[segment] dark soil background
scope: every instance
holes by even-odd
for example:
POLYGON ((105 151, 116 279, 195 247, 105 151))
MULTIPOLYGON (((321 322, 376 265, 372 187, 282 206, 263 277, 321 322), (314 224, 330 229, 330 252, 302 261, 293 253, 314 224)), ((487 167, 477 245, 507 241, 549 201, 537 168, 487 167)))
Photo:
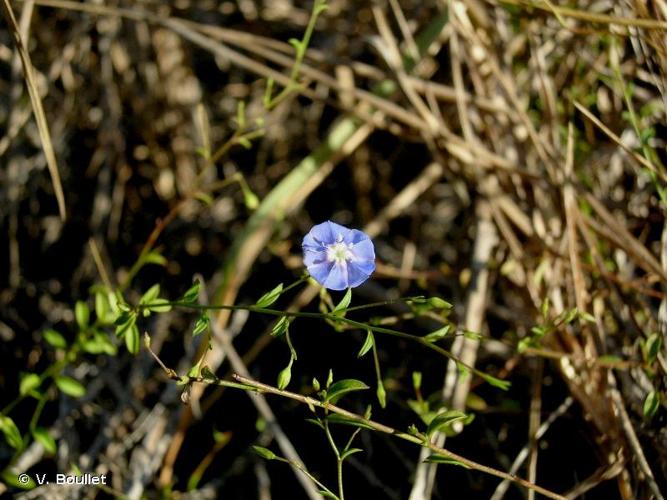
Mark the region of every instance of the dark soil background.
MULTIPOLYGON (((204 285, 200 300, 212 304, 251 304, 279 283, 289 284, 302 276, 301 240, 314 224, 327 220, 372 232, 378 271, 353 293, 352 306, 412 296, 441 297, 454 305, 448 319, 435 313, 414 317, 402 302, 352 314, 357 321, 381 320, 394 329, 422 337, 451 320, 459 335, 438 343, 459 357, 474 353, 476 368, 513 384, 504 392, 476 376, 445 382, 448 360, 414 341, 375 335, 387 402, 385 409, 374 398, 376 379, 372 356, 356 357, 366 333, 355 329, 337 331, 321 319, 295 318, 289 330, 298 355, 288 390, 313 396, 312 377, 356 378, 372 387, 341 399, 340 406, 361 415, 372 404, 372 419, 400 430, 425 425, 407 402, 416 398, 411 374, 422 373, 421 393, 434 410, 458 406, 442 392, 456 391, 475 420, 445 442, 445 449, 504 472, 552 413, 562 410, 535 445, 516 474, 569 499, 660 498, 667 484, 664 419, 667 246, 664 192, 665 178, 665 2, 654 1, 551 3, 482 0, 360 2, 331 0, 317 22, 298 77, 301 85, 268 110, 262 103, 269 75, 288 75, 296 55, 287 40, 302 37, 311 15, 312 2, 276 1, 42 2, 9 2, 31 60, 61 179, 50 176, 8 13, 0 31, 0 410, 21 433, 21 447, 0 439, 0 494, 21 498, 309 498, 290 466, 258 457, 250 448, 257 443, 285 456, 248 392, 195 385, 189 406, 180 401, 183 387, 170 380, 145 348, 131 355, 111 324, 98 328, 118 350, 116 355, 80 352, 69 357, 46 341, 45 332, 54 328, 73 346, 83 338, 75 319, 75 302, 82 301, 95 311, 94 285, 121 286, 130 305, 157 282, 163 297, 177 301, 197 277, 204 285), (17 475, 74 473, 77 469, 110 477, 104 488, 19 485, 17 475), (53 381, 60 374, 82 382, 86 393, 78 399, 64 394, 53 381), (327 143, 334 149, 303 178, 303 160, 327 143), (149 248, 163 256, 161 265, 145 264, 127 284, 134 263, 149 248), (36 392, 21 398, 19 386, 31 372, 45 377, 36 392), (354 127, 361 140, 335 142, 342 122, 354 127), (35 426, 46 429, 57 445, 53 451, 32 436, 35 426), (481 342, 459 341, 464 329, 482 334, 481 342), (60 218, 56 194, 62 185, 67 218, 60 218), (235 112, 245 102, 247 128, 240 127, 235 112), (562 317, 576 307, 581 314, 567 324, 562 317), (378 91, 378 81, 395 85, 391 92, 378 91), (535 337, 534 326, 547 326, 544 337, 535 337), (223 146, 223 154, 213 162, 206 158, 223 146), (238 138, 251 133, 248 148, 238 138)), ((355 446, 364 449, 344 463, 346 498, 536 498, 515 483, 502 496, 498 477, 457 465, 440 465, 430 494, 413 486, 424 457, 417 446, 379 432, 361 431, 355 446)), ((208 365, 222 379, 237 371, 216 335, 229 334, 251 377, 272 386, 290 358, 284 340, 270 340, 273 317, 239 311, 225 319, 212 312, 214 341, 208 365)), ((336 492, 336 460, 321 429, 305 420, 313 416, 306 405, 275 396, 266 396, 277 422, 311 473, 336 492)), ((184 375, 195 362, 202 337, 191 336, 197 313, 176 309, 139 321, 163 363, 184 375)), ((311 284, 285 293, 273 307, 318 313, 321 299, 311 284)), ((353 428, 336 425, 333 436, 342 442, 353 428)), ((273 96, 285 87, 277 80, 273 96)))

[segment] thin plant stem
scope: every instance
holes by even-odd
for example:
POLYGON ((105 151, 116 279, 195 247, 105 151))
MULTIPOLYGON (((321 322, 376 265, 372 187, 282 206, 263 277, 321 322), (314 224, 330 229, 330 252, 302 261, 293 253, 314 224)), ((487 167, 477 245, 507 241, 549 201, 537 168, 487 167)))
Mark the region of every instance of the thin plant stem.
POLYGON ((323 425, 326 436, 335 455, 337 464, 337 479, 339 495, 340 500, 344 500, 344 492, 343 483, 342 468, 343 460, 341 459, 341 455, 331 433, 328 422, 325 418, 323 425))
POLYGON ((334 405, 328 402, 324 402, 310 397, 284 390, 235 374, 234 379, 249 389, 276 395, 298 401, 311 407, 318 407, 330 412, 338 414, 372 429, 376 431, 382 432, 430 449, 438 455, 443 455, 460 463, 469 468, 511 481, 533 490, 549 498, 560 500, 565 500, 565 497, 515 475, 480 464, 436 445, 423 437, 407 433, 377 422, 334 405))
MULTIPOLYGON (((296 311, 283 311, 250 305, 205 305, 176 301, 168 303, 173 307, 179 307, 202 310, 242 310, 275 316, 288 316, 292 317, 326 319, 332 321, 345 323, 349 326, 409 340, 420 344, 455 362, 460 367, 482 378, 493 385, 505 389, 509 383, 497 379, 473 367, 462 361, 445 349, 421 337, 396 330, 364 323, 330 313, 315 313, 296 311)), ((163 306, 166 304, 150 304, 140 304, 136 308, 148 308, 159 305, 163 306)))

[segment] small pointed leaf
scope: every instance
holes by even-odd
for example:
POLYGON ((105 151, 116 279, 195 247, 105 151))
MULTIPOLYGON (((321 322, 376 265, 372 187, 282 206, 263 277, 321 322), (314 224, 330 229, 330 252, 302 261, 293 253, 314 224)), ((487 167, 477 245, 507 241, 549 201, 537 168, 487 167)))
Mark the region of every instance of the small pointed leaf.
POLYGON ((29 373, 22 377, 19 387, 19 392, 21 396, 27 395, 33 390, 39 387, 41 383, 41 379, 38 375, 33 373, 29 373))
POLYGON ((193 284, 183 295, 180 300, 181 302, 190 303, 196 303, 198 299, 201 285, 200 281, 196 280, 193 284))
POLYGON ((361 348, 357 356, 359 358, 363 357, 373 346, 374 344, 374 338, 373 334, 371 330, 367 330, 367 334, 364 343, 361 348))
POLYGON ((345 460, 348 457, 356 453, 363 452, 363 450, 359 448, 352 448, 347 450, 346 450, 342 453, 341 454, 341 460, 345 460))
POLYGON ((47 343, 56 348, 64 349, 67 347, 67 343, 64 337, 60 333, 55 330, 51 329, 46 329, 43 333, 44 338, 47 343))
POLYGON ((290 322, 289 318, 286 316, 282 316, 274 325, 271 332, 271 336, 278 338, 284 335, 288 330, 290 322))
POLYGON ((49 433, 47 429, 40 427, 36 427, 32 432, 34 439, 42 445, 46 452, 50 455, 55 455, 56 451, 56 443, 53 437, 49 433))
POLYGON ((4 435, 5 439, 10 446, 15 449, 19 450, 23 448, 23 441, 19 429, 11 418, 6 416, 0 415, 0 430, 4 435))
POLYGON ((450 429, 454 422, 466 419, 468 416, 463 412, 455 410, 450 410, 435 416, 428 426, 426 432, 429 437, 436 432, 450 429))
POLYGON ((469 466, 453 458, 438 454, 432 454, 424 461, 430 463, 451 465, 455 465, 460 466, 465 468, 469 468, 469 466))
POLYGON ((332 312, 335 316, 344 316, 347 308, 350 304, 352 295, 352 289, 348 288, 344 296, 338 304, 334 308, 332 312))
POLYGON ((55 382, 58 388, 64 393, 72 397, 77 398, 85 395, 86 391, 85 387, 81 383, 74 379, 70 377, 61 375, 55 378, 55 382))
POLYGON ((210 319, 207 313, 203 312, 196 321, 194 326, 193 333, 193 338, 199 335, 208 329, 210 323, 210 319))
POLYGON ((75 305, 75 318, 78 326, 81 331, 87 328, 89 321, 90 311, 87 304, 82 301, 77 301, 75 305))
POLYGON ((361 381, 354 379, 344 379, 334 383, 329 387, 327 392, 326 401, 335 404, 341 397, 347 393, 354 391, 364 390, 369 388, 366 384, 361 381))
POLYGON ((278 457, 270 450, 264 447, 254 445, 253 444, 252 449, 256 454, 265 459, 269 460, 273 460, 278 457))
POLYGON ((282 292, 283 288, 283 284, 281 283, 270 291, 261 296, 255 305, 258 307, 265 308, 273 304, 280 296, 282 292))
POLYGON ((428 334, 424 338, 424 340, 430 343, 434 343, 448 335, 450 331, 451 325, 445 325, 445 326, 428 334))
POLYGON ((125 341, 127 349, 130 353, 135 355, 139 352, 140 344, 140 335, 139 330, 136 324, 133 324, 127 332, 125 336, 125 341))
POLYGON ((657 412, 659 405, 659 398, 655 390, 650 391, 645 399, 643 406, 643 413, 645 418, 652 418, 657 412))

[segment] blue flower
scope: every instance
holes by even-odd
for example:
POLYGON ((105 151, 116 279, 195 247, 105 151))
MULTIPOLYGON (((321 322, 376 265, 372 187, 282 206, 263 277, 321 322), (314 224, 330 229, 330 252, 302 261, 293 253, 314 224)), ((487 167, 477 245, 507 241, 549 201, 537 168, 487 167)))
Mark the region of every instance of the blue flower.
POLYGON ((368 279, 375 269, 375 257, 374 246, 368 235, 361 231, 347 228, 331 221, 327 221, 313 227, 308 234, 304 237, 302 245, 304 257, 304 262, 311 276, 318 282, 326 288, 334 290, 343 290, 347 288, 357 287, 368 279))

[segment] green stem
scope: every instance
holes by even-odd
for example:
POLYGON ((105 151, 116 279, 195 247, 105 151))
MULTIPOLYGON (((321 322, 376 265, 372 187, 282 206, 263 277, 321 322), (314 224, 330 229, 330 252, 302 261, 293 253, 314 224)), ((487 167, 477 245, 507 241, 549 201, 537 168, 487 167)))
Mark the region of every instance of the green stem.
POLYGON ((275 460, 281 461, 295 467, 304 474, 310 479, 319 487, 324 491, 336 498, 339 498, 333 492, 317 479, 302 465, 300 463, 291 461, 282 457, 276 457, 275 460))
MULTIPOLYGON (((169 302, 172 307, 180 307, 201 310, 245 310, 275 316, 288 316, 292 317, 326 319, 336 322, 343 322, 350 326, 364 330, 370 330, 376 333, 380 333, 415 342, 455 362, 459 368, 462 368, 476 375, 499 388, 506 389, 509 384, 481 371, 462 361, 445 349, 428 341, 421 337, 396 330, 367 324, 330 313, 315 313, 296 311, 283 311, 250 305, 205 305, 180 302, 169 302)), ((147 304, 137 305, 138 309, 159 305, 166 305, 162 304, 147 304)))
POLYGON ((442 455, 461 463, 469 468, 513 482, 535 491, 549 498, 560 500, 565 500, 564 496, 555 493, 517 476, 473 461, 448 450, 438 446, 422 436, 406 433, 344 409, 330 403, 296 393, 284 390, 238 375, 234 375, 235 379, 248 387, 258 391, 288 398, 302 403, 312 407, 317 407, 333 413, 339 414, 376 431, 391 435, 429 449, 438 455, 442 455))
POLYGON ((335 455, 337 464, 337 477, 339 496, 340 500, 344 500, 344 492, 342 470, 343 460, 336 444, 334 440, 329 427, 328 420, 324 419, 324 428, 326 436, 335 455))
POLYGON ((326 8, 326 0, 316 0, 307 26, 302 39, 295 47, 296 51, 295 61, 290 74, 290 80, 286 87, 274 98, 269 98, 266 106, 267 110, 271 110, 279 104, 295 90, 299 87, 297 80, 305 54, 314 30, 316 22, 319 16, 326 8))

